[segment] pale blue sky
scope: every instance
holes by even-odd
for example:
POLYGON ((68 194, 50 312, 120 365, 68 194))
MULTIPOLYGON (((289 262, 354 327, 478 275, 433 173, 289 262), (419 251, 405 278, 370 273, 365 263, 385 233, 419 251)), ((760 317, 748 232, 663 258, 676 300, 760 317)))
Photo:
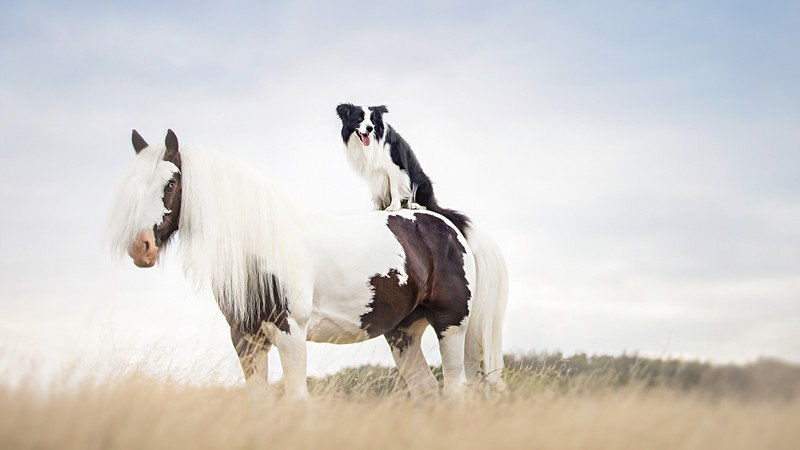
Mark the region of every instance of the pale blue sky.
MULTIPOLYGON (((330 212, 350 213, 369 209, 368 192, 344 161, 334 108, 340 101, 389 104, 391 122, 409 140, 436 185, 442 203, 465 211, 503 245, 511 266, 512 292, 506 336, 507 351, 553 350, 689 356, 724 361, 748 361, 764 354, 800 362, 800 60, 800 7, 794 2, 425 2, 421 4, 294 2, 263 3, 161 2, 117 5, 106 2, 24 2, 0 4, 0 196, 4 242, 0 264, 0 346, 13 355, 29 351, 38 359, 103 358, 113 349, 138 355, 158 345, 163 353, 190 359, 207 351, 230 368, 230 349, 213 300, 186 287, 175 264, 165 270, 142 271, 125 262, 113 262, 98 246, 115 183, 132 161, 130 128, 156 141, 171 127, 182 141, 224 149, 245 159, 269 176, 330 212)), ((388 361, 384 343, 342 349, 319 348, 312 353, 313 370, 372 360, 388 361)))

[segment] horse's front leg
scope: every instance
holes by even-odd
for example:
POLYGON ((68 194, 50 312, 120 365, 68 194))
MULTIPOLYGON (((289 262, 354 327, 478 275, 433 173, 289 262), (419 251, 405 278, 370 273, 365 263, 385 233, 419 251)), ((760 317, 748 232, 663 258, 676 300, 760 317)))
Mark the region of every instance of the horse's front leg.
POLYGON ((248 385, 260 385, 264 387, 268 387, 268 353, 271 347, 269 339, 262 333, 258 333, 255 335, 245 335, 237 325, 231 326, 231 339, 238 356, 244 375, 246 381, 248 385))
POLYGON ((306 340, 306 330, 304 326, 301 327, 294 319, 288 319, 289 331, 278 331, 274 336, 274 344, 278 349, 284 376, 284 383, 286 390, 286 395, 291 398, 303 399, 308 397, 308 391, 306 379, 307 367, 306 340))

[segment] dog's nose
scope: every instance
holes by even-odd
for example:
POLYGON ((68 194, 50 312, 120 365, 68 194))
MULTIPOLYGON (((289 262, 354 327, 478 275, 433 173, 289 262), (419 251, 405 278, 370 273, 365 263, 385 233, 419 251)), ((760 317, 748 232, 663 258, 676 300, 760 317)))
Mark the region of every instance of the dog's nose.
POLYGON ((366 127, 367 134, 368 133, 372 132, 374 128, 372 127, 374 126, 368 125, 366 127))

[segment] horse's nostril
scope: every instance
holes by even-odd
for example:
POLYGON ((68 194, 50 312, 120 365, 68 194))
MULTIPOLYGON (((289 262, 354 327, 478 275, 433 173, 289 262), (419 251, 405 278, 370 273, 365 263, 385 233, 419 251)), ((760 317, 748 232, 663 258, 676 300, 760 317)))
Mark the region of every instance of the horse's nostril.
POLYGON ((144 242, 145 248, 145 252, 149 251, 150 244, 149 240, 145 240, 144 242))

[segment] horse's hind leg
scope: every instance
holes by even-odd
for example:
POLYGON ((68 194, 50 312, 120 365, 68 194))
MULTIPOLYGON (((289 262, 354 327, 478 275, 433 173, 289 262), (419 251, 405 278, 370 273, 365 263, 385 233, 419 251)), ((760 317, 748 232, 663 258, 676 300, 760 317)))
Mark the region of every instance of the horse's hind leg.
POLYGON ((391 348, 392 354, 399 372, 408 386, 412 396, 419 398, 438 393, 438 384, 431 371, 422 353, 421 344, 422 335, 428 324, 426 320, 421 318, 407 326, 403 322, 392 330, 388 331, 384 335, 391 348))
POLYGON ((443 393, 447 395, 459 392, 466 382, 465 367, 465 353, 466 332, 469 321, 468 315, 465 309, 457 307, 461 302, 453 300, 447 302, 443 301, 433 302, 430 307, 426 309, 426 316, 437 334, 442 359, 443 387, 443 393))
POLYGON ((442 359, 442 369, 444 385, 443 392, 446 395, 454 394, 459 392, 466 381, 464 359, 464 355, 466 331, 466 323, 459 326, 451 326, 441 331, 437 329, 437 333, 440 337, 439 342, 440 351, 442 359))
POLYGON ((268 387, 268 353, 271 347, 271 343, 267 337, 261 333, 254 335, 246 335, 240 330, 238 326, 231 326, 231 339, 238 356, 246 381, 248 385, 263 385, 263 387, 268 387))

